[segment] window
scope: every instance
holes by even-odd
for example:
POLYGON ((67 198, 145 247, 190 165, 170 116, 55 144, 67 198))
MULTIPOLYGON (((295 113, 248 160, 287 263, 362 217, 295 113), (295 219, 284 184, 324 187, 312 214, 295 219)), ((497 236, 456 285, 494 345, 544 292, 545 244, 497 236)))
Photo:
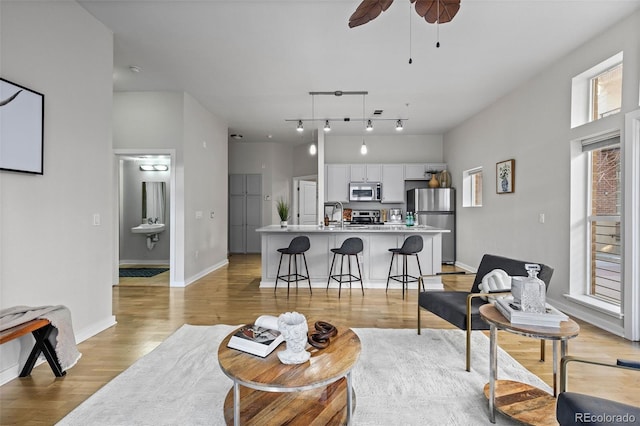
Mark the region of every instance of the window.
POLYGON ((597 120, 615 113, 619 112, 621 107, 622 83, 622 62, 599 74, 591 79, 591 121, 597 120))
POLYGON ((482 183, 483 179, 482 174, 482 167, 478 167, 463 172, 463 207, 478 207, 482 206, 482 183))
POLYGON ((571 106, 571 127, 573 128, 611 115, 620 112, 622 95, 623 51, 607 59, 578 75, 572 79, 571 106))
POLYGON ((621 138, 618 135, 595 141, 583 141, 582 149, 589 157, 587 220, 588 266, 588 287, 585 293, 613 304, 620 305, 622 288, 622 237, 620 228, 622 204, 621 179, 621 155, 619 142, 621 138))

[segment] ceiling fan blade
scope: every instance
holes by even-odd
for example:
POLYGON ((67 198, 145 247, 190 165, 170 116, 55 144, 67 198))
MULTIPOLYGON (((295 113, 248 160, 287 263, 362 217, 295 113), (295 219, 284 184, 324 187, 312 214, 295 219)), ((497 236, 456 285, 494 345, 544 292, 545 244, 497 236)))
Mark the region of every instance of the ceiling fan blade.
POLYGON ((363 0, 349 19, 349 27, 353 28, 357 26, 362 25, 376 18, 384 11, 386 11, 393 2, 393 0, 363 0))
POLYGON ((419 16, 423 17, 429 23, 446 23, 451 21, 460 9, 460 0, 416 0, 416 4, 415 9, 419 16))

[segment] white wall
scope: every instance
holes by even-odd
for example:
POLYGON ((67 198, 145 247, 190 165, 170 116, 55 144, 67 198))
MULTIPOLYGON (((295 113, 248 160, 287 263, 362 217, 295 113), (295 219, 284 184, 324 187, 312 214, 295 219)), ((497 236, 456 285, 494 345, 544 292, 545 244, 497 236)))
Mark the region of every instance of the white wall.
MULTIPOLYGON (((0 171, 0 308, 22 305, 66 305, 71 311, 76 338, 81 341, 113 324, 111 291, 115 234, 113 212, 111 123, 113 51, 112 33, 74 2, 4 2, 0 3, 0 74, 4 78, 33 89, 45 95, 44 175, 38 176, 0 171), (100 226, 93 226, 94 213, 100 215, 100 226)), ((17 376, 20 345, 17 341, 0 346, 1 382, 17 376)), ((20 341, 26 347, 31 336, 20 341)))
POLYGON ((228 237, 228 155, 227 140, 228 128, 226 123, 209 112, 189 94, 184 94, 184 118, 183 141, 184 167, 184 229, 185 280, 189 283, 219 266, 227 263, 228 237), (202 212, 202 219, 195 219, 196 212, 202 212))
POLYGON ((325 163, 400 163, 441 162, 443 158, 443 135, 408 135, 400 134, 391 136, 373 135, 366 135, 365 140, 369 152, 364 156, 359 153, 362 143, 362 136, 339 136, 326 134, 325 139, 325 163))
POLYGON ((621 323, 612 317, 596 314, 566 300, 562 295, 569 292, 569 250, 572 243, 570 239, 570 141, 609 129, 624 129, 624 113, 638 108, 638 91, 640 83, 640 11, 633 15, 559 60, 548 69, 466 122, 446 134, 444 138, 444 158, 453 177, 453 186, 461 188, 462 171, 482 165, 484 173, 482 208, 462 208, 458 200, 458 261, 476 268, 484 252, 545 263, 555 268, 552 284, 549 289, 549 298, 560 306, 566 306, 575 314, 595 317, 601 327, 621 333, 621 323), (624 49, 624 72, 622 113, 571 130, 571 78, 616 53, 624 49), (498 195, 495 189, 495 166, 497 162, 515 158, 515 193, 498 195), (545 213, 545 224, 538 223, 538 213, 545 213))

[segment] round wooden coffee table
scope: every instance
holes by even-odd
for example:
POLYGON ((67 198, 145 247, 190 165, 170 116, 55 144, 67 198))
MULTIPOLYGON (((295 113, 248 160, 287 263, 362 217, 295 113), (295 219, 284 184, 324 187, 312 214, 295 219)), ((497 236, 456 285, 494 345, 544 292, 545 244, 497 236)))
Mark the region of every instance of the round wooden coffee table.
POLYGON ((490 382, 484 387, 484 392, 489 401, 490 422, 495 423, 495 409, 525 424, 543 425, 557 425, 555 418, 557 371, 558 366, 557 343, 561 342, 561 357, 567 354, 568 340, 577 336, 581 327, 573 320, 562 321, 560 328, 554 328, 512 324, 491 304, 486 304, 480 307, 480 317, 490 325, 490 382), (554 394, 552 395, 531 385, 508 380, 497 380, 497 330, 502 330, 516 334, 539 339, 552 340, 553 344, 553 366, 554 394))
POLYGON ((285 349, 283 343, 265 359, 226 347, 229 339, 237 330, 229 334, 221 343, 218 350, 218 358, 221 369, 234 383, 225 400, 224 407, 224 414, 227 424, 241 425, 260 424, 349 424, 355 407, 355 393, 352 388, 351 372, 360 355, 361 347, 360 339, 351 329, 338 326, 338 333, 331 341, 330 345, 324 349, 316 349, 308 345, 307 350, 312 353, 310 360, 303 364, 293 365, 282 364, 277 356, 277 351, 285 349))

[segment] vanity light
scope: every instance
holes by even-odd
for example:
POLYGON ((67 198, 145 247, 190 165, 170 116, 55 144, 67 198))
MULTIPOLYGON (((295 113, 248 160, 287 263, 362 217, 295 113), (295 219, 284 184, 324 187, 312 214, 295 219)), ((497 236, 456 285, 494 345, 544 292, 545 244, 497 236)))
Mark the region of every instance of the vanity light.
POLYGON ((140 165, 140 170, 143 171, 168 171, 168 166, 163 164, 158 164, 150 165, 152 164, 148 164, 144 165, 140 165))

